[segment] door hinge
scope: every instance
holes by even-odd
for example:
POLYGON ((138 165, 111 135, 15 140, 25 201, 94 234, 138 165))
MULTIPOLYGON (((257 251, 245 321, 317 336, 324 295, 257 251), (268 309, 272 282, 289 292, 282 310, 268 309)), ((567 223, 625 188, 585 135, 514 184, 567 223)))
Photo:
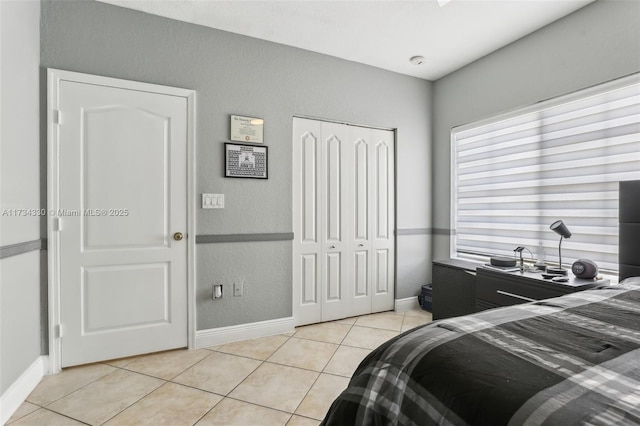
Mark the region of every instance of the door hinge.
POLYGON ((60 110, 55 110, 53 111, 54 115, 54 117, 53 117, 55 125, 56 124, 61 124, 62 119, 62 115, 60 110))
POLYGON ((61 324, 57 324, 55 327, 54 331, 56 339, 57 338, 61 338, 62 336, 62 326, 61 324))
POLYGON ((54 218, 53 219, 52 225, 53 227, 53 231, 57 232, 61 231, 61 219, 62 218, 56 217, 54 218))

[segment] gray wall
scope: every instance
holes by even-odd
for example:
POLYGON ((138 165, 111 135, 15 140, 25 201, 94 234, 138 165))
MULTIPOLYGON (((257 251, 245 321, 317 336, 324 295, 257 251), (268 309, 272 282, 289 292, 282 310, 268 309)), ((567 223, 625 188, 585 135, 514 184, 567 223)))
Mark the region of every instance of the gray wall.
MULTIPOLYGON (((450 227, 450 131, 453 127, 576 90, 640 71, 640 2, 635 0, 600 0, 435 82, 433 88, 434 102, 433 165, 433 181, 439 183, 433 187, 433 227, 447 231, 450 227)), ((445 235, 435 235, 433 241, 434 260, 448 258, 450 253, 449 237, 445 235)))
POLYGON ((40 219, 36 216, 7 216, 12 209, 40 209, 39 104, 39 36, 40 2, 1 1, 0 6, 0 90, 2 94, 0 101, 0 210, 6 214, 0 215, 0 395, 4 393, 9 387, 41 354, 40 269, 41 254, 40 247, 40 219))
MULTIPOLYGON (((426 81, 307 51, 199 26, 170 20, 97 2, 46 2, 42 3, 41 66, 187 88, 197 90, 197 193, 225 193, 225 210, 197 210, 197 235, 292 233, 292 116, 303 115, 397 129, 397 229, 427 230, 431 225, 430 183, 431 83, 426 81), (265 118, 265 143, 269 148, 269 180, 225 179, 223 164, 223 144, 229 138, 229 113, 265 118)), ((206 244, 197 244, 197 329, 205 329, 292 316, 292 241, 268 241, 206 244), (234 280, 244 280, 245 296, 234 298, 230 290, 234 280), (211 301, 211 286, 218 282, 224 285, 224 299, 211 301)), ((398 236, 396 299, 417 295, 429 272, 431 240, 429 234, 398 236)))

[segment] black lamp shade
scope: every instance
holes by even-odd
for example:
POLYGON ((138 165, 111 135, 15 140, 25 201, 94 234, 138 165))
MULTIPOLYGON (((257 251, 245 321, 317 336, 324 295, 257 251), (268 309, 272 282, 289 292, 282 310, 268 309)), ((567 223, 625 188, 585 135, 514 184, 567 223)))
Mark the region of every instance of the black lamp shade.
POLYGON ((571 233, 566 226, 562 220, 559 220, 550 225, 550 229, 565 238, 570 238, 572 234, 571 233))

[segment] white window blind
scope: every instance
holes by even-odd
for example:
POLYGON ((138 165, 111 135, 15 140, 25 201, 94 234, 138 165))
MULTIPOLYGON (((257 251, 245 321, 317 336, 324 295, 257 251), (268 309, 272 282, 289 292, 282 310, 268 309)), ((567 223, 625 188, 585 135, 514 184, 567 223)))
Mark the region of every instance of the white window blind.
POLYGON ((516 246, 526 246, 535 256, 539 246, 544 249, 546 264, 558 262, 559 235, 548 229, 552 222, 562 219, 573 235, 562 242, 562 258, 565 269, 580 257, 594 260, 603 271, 618 271, 618 181, 640 179, 640 74, 628 77, 570 94, 480 122, 452 129, 452 217, 453 231, 452 257, 466 257, 496 255, 513 256, 516 246))

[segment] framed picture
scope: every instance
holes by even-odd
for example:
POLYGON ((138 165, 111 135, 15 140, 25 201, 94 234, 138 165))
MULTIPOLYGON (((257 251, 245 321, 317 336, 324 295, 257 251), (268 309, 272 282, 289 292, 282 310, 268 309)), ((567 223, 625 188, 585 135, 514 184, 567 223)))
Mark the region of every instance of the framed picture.
POLYGON ((263 143, 264 121, 263 119, 259 118, 230 115, 230 138, 232 141, 236 141, 248 143, 263 143))
POLYGON ((268 179, 268 168, 267 147, 263 146, 245 145, 241 144, 225 143, 225 177, 247 178, 264 179, 268 179))

